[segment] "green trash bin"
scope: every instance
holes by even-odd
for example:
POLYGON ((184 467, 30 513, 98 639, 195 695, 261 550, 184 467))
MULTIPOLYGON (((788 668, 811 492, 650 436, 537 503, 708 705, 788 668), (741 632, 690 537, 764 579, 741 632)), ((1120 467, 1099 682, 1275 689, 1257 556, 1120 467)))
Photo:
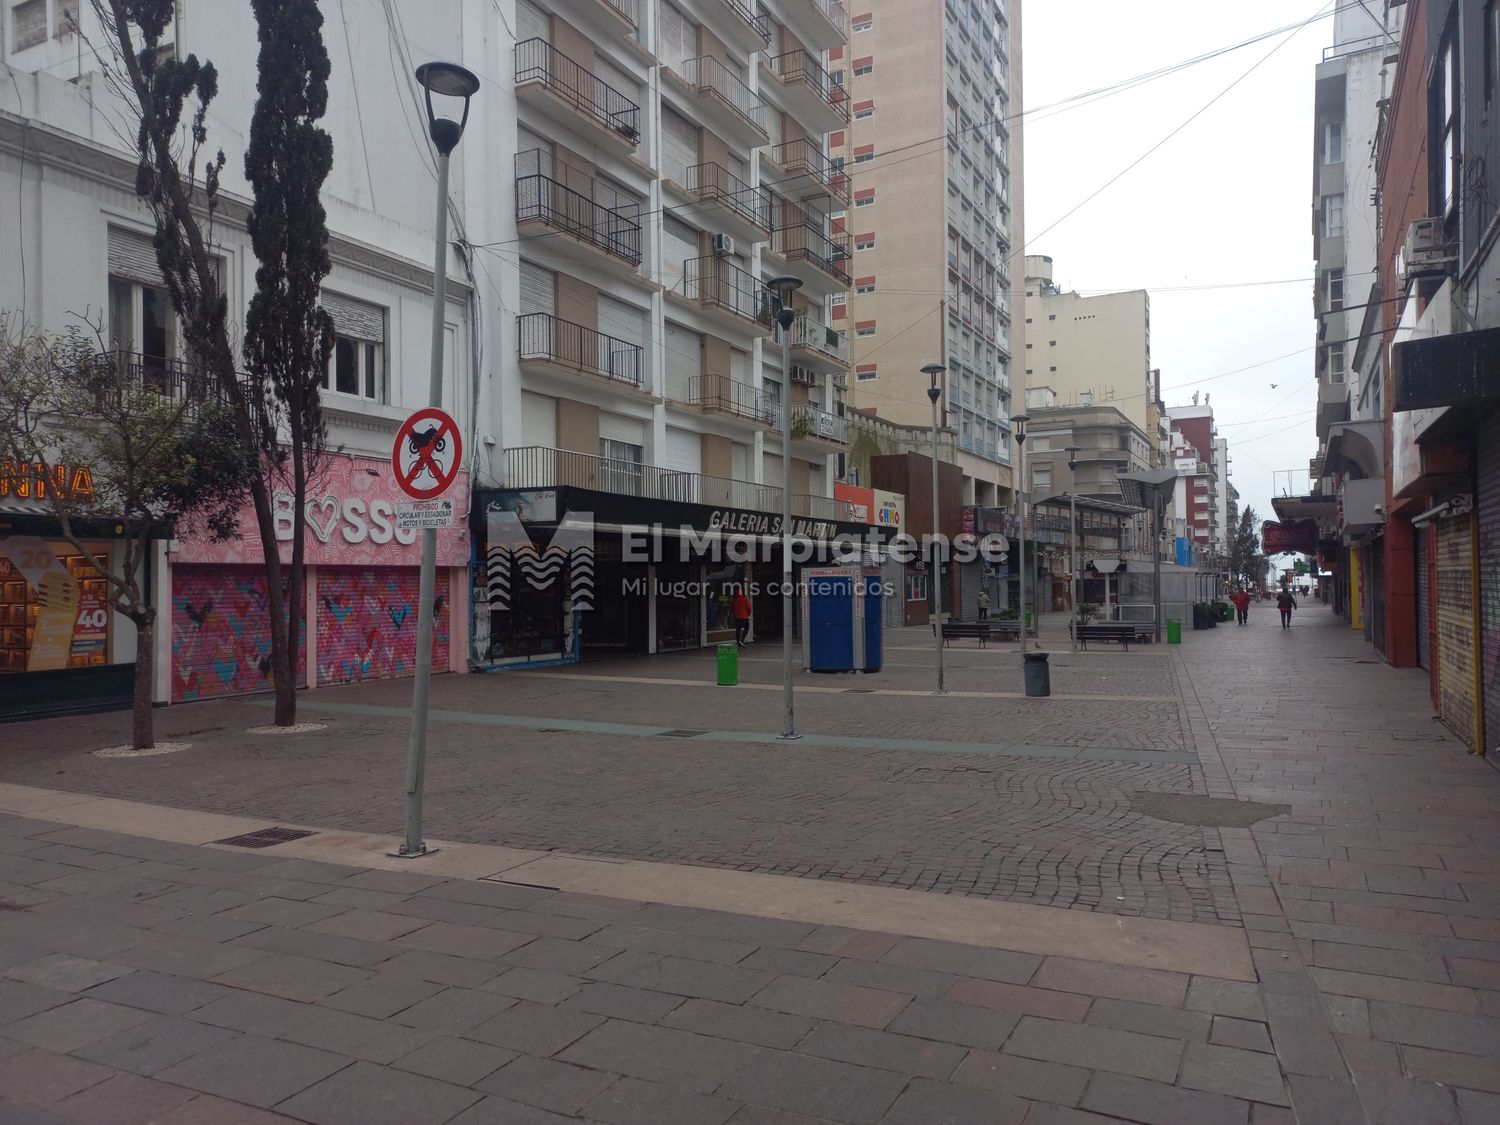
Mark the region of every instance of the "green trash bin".
POLYGON ((738 681, 738 645, 733 642, 724 642, 717 645, 717 685, 722 686, 736 686, 738 681))
POLYGON ((1167 640, 1169 644, 1181 644, 1181 623, 1179 619, 1167 619, 1166 626, 1167 640))

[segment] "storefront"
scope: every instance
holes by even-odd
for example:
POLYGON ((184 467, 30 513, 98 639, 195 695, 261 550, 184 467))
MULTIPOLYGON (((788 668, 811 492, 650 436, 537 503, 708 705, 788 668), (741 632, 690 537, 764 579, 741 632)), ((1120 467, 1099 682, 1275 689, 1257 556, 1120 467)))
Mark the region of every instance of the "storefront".
MULTIPOLYGON (((401 497, 386 461, 329 454, 307 498, 306 579, 303 623, 299 633, 297 685, 317 686, 409 675, 414 669, 420 570, 419 533, 395 528, 395 506, 401 497)), ((239 518, 240 538, 218 544, 203 536, 174 541, 168 555, 171 597, 170 634, 171 702, 272 689, 269 618, 262 549, 253 511, 247 504, 239 518)), ((455 529, 439 531, 433 649, 434 671, 466 670, 469 542, 467 475, 462 473, 449 494, 459 501, 461 518, 455 529)), ((290 562, 292 529, 291 493, 274 492, 277 534, 282 562, 290 562)))
MULTIPOLYGON (((752 638, 765 642, 782 637, 782 561, 778 514, 568 487, 514 491, 482 490, 476 494, 471 524, 482 561, 483 580, 475 587, 473 659, 482 667, 541 665, 624 655, 691 650, 736 636, 729 603, 742 586, 752 600, 752 638)), ((793 517, 792 533, 810 545, 809 566, 829 562, 835 539, 864 542, 871 525, 793 517)), ((793 554, 793 582, 805 561, 793 554)))

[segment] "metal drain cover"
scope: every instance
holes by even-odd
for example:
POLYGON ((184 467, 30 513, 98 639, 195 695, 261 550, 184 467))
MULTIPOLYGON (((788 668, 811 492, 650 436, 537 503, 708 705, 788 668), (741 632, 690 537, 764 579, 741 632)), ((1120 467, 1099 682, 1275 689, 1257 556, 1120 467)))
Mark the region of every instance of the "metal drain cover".
POLYGON ((661 731, 660 735, 664 737, 692 738, 704 735, 709 732, 705 729, 697 729, 678 728, 661 731))
POLYGON ((1167 822, 1204 827, 1237 828, 1247 827, 1261 820, 1290 813, 1290 805, 1235 800, 1177 793, 1136 792, 1129 795, 1131 809, 1146 816, 1167 822))
POLYGON ((267 848, 291 841, 308 837, 316 833, 310 830, 302 830, 284 827, 272 827, 261 830, 215 841, 214 842, 222 845, 253 849, 267 848))

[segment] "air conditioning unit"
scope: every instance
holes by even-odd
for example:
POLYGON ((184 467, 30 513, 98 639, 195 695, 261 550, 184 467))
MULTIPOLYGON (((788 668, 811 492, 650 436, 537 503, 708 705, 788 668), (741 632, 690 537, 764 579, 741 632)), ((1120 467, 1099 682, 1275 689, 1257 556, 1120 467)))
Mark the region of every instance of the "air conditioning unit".
POLYGON ((1415 220, 1409 226, 1402 254, 1402 281, 1409 281, 1416 278, 1447 274, 1457 262, 1457 247, 1445 239, 1443 218, 1434 216, 1415 220))
POLYGON ((714 235, 713 242, 713 251, 716 257, 725 257, 735 255, 735 242, 732 236, 721 232, 714 235))
POLYGON ((811 386, 816 384, 817 376, 814 371, 806 367, 793 365, 790 369, 790 376, 793 383, 811 386))

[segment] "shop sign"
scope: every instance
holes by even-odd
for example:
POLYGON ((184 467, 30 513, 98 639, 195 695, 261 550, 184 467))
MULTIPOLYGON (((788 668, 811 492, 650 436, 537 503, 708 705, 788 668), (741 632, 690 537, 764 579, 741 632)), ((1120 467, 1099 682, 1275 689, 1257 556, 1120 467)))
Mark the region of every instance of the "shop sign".
POLYGON ((71 655, 75 657, 86 657, 103 656, 106 647, 108 634, 109 611, 103 598, 92 592, 83 595, 80 600, 72 634, 71 655))
POLYGON ((852 520, 869 525, 873 523, 872 514, 874 510, 874 490, 840 482, 834 484, 834 498, 849 503, 852 520))
POLYGON ((43 499, 54 497, 70 502, 91 503, 96 499, 94 480, 90 467, 63 464, 49 465, 42 463, 17 462, 9 457, 0 460, 0 498, 31 499, 43 499))
POLYGON ((1262 523, 1262 546, 1265 554, 1297 553, 1314 554, 1318 548, 1318 528, 1315 520, 1303 520, 1285 524, 1269 521, 1262 523))
POLYGON ((900 494, 878 490, 872 490, 874 503, 874 524, 898 532, 903 530, 905 525, 904 496, 900 494))

